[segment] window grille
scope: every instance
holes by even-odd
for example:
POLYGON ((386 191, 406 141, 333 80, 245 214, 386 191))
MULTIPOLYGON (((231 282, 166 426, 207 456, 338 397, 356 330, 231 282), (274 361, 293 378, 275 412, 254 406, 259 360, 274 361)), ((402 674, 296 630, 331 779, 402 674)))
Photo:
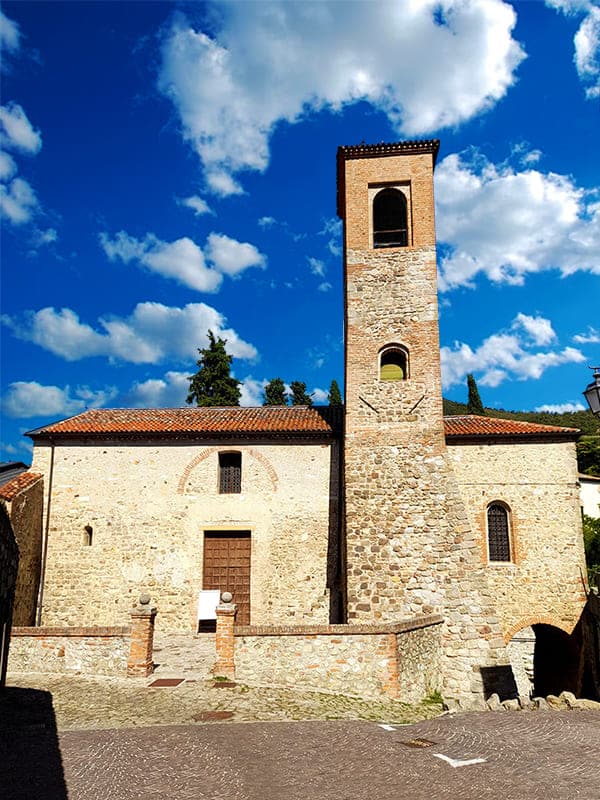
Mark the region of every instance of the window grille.
POLYGON ((487 511, 489 561, 510 561, 510 542, 509 531, 508 512, 506 508, 499 504, 491 504, 487 511))
POLYGON ((219 493, 241 493, 241 453, 219 453, 219 493))
POLYGON ((386 247, 406 247, 408 243, 407 208, 406 198, 404 194, 396 189, 389 188, 383 190, 376 195, 373 202, 373 244, 375 248, 386 247))

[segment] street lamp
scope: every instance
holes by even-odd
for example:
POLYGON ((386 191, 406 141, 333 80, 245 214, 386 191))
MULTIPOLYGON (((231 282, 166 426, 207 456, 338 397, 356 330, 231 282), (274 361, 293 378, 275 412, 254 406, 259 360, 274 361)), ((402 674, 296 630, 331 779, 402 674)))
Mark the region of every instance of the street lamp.
POLYGON ((600 367, 589 367, 594 370, 593 379, 594 379, 587 387, 583 393, 593 414, 600 417, 600 367))

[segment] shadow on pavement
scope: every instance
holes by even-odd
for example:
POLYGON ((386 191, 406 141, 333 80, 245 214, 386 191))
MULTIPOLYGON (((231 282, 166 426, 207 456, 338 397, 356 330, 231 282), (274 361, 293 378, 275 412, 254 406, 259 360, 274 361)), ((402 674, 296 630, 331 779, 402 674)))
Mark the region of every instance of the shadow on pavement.
POLYGON ((0 797, 4 800, 64 800, 68 798, 58 738, 51 693, 37 689, 6 687, 0 691, 0 797))

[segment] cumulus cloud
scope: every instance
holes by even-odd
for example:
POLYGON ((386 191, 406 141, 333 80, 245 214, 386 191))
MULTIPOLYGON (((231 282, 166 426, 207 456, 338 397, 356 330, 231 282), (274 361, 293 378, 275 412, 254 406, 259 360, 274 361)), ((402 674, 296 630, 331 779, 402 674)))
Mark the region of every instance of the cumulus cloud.
POLYGON ((206 257, 214 266, 219 271, 233 277, 250 267, 257 267, 264 268, 266 264, 265 256, 260 253, 254 245, 240 242, 221 234, 212 233, 208 236, 205 249, 206 257))
POLYGON ((332 288, 332 284, 326 281, 324 281, 318 285, 318 291, 322 292, 326 292, 331 290, 332 288))
POLYGON ((242 380, 240 388, 241 392, 240 405, 246 407, 250 407, 261 406, 263 401, 263 395, 264 389, 268 382, 266 379, 259 380, 255 379, 251 376, 248 376, 242 380))
POLYGON ((574 37, 574 63, 580 79, 585 88, 585 94, 590 99, 600 97, 600 8, 595 0, 546 0, 546 4, 557 9, 568 15, 583 16, 580 26, 574 37))
POLYGON ((477 153, 469 159, 465 155, 453 154, 442 160, 435 173, 438 239, 449 247, 449 253, 440 259, 440 289, 444 291, 460 286, 474 287, 474 277, 481 273, 497 283, 522 284, 527 273, 556 268, 566 275, 580 270, 600 274, 600 263, 596 255, 600 250, 600 201, 588 201, 583 190, 576 187, 570 177, 529 169, 519 172, 507 165, 496 166, 477 153))
POLYGON ((6 393, 2 399, 2 410, 7 416, 15 418, 48 417, 57 417, 76 414, 90 408, 97 408, 105 405, 116 396, 117 391, 113 386, 95 391, 85 386, 77 387, 72 391, 68 385, 63 388, 52 385, 43 385, 35 381, 26 382, 20 381, 10 384, 6 393))
POLYGON ((324 262, 316 258, 312 257, 306 257, 312 274, 322 277, 325 275, 326 269, 324 262))
POLYGON ((588 326, 587 332, 583 333, 577 334, 573 336, 573 341, 579 344, 600 343, 600 332, 591 326, 588 326))
POLYGON ((40 132, 34 129, 25 112, 19 104, 9 103, 4 106, 0 106, 0 146, 16 150, 24 154, 31 155, 37 154, 42 146, 42 140, 40 132))
POLYGON ((314 403, 318 405, 324 404, 328 404, 328 391, 324 390, 317 387, 312 391, 311 395, 314 403))
POLYGON ((263 171, 269 163, 269 140, 279 121, 296 122, 308 114, 327 108, 335 111, 363 99, 386 114, 399 134, 412 136, 459 124, 492 107, 515 81, 515 71, 525 54, 511 34, 517 18, 511 6, 501 0, 426 0, 415 2, 346 3, 341 14, 338 2, 294 3, 275 0, 261 3, 215 3, 219 28, 210 33, 195 28, 179 13, 163 42, 159 89, 172 100, 180 118, 182 134, 197 153, 203 165, 208 189, 222 196, 243 191, 234 175, 245 170, 263 171))
POLYGON ((18 177, 6 184, 0 184, 0 213, 12 223, 15 225, 19 225, 29 222, 39 207, 39 202, 33 189, 29 183, 21 178, 18 177))
POLYGON ((20 33, 18 24, 9 18, 0 10, 0 49, 6 52, 14 53, 19 49, 20 43, 20 33))
POLYGON ((181 407, 186 405, 186 399, 189 389, 189 372, 167 371, 163 377, 134 383, 127 395, 125 401, 127 406, 148 408, 157 407, 181 407))
POLYGON ((170 243, 164 242, 151 233, 146 234, 145 238, 141 240, 129 235, 124 231, 120 231, 112 240, 105 231, 99 235, 100 243, 109 259, 114 260, 119 259, 125 263, 133 261, 162 276, 174 279, 184 285, 201 292, 216 292, 220 288, 224 273, 234 277, 250 266, 264 266, 265 258, 252 244, 238 242, 223 235, 210 233, 204 250, 187 236, 170 243))
POLYGON ((526 380, 539 378, 547 369, 567 363, 581 363, 586 359, 578 349, 571 347, 550 351, 542 351, 533 349, 555 340, 555 336, 549 321, 518 314, 511 326, 512 333, 500 332, 493 334, 487 338, 474 350, 468 343, 457 342, 451 347, 441 347, 442 375, 445 388, 462 383, 468 373, 478 373, 478 384, 485 386, 496 387, 506 380, 526 380))
POLYGON ((32 342, 66 360, 73 361, 88 357, 97 356, 133 363, 158 363, 170 358, 188 362, 197 357, 197 348, 207 346, 207 332, 210 328, 215 335, 227 340, 227 351, 236 358, 254 360, 257 355, 256 348, 239 337, 235 330, 226 327, 226 318, 215 309, 203 303, 189 304, 181 308, 168 306, 154 302, 138 303, 129 317, 106 316, 99 318, 97 328, 81 321, 74 310, 64 308, 58 311, 50 307, 35 312, 31 311, 19 318, 4 315, 1 320, 20 339, 32 342))
POLYGON ((179 199, 178 203, 183 206, 192 209, 197 216, 208 214, 214 214, 214 213, 204 199, 196 195, 179 199))
POLYGON ((342 254, 342 241, 341 243, 343 226, 341 220, 336 218, 332 218, 324 221, 323 229, 318 234, 327 237, 327 248, 333 256, 338 257, 342 254))
POLYGON ((583 403, 564 403, 562 404, 548 404, 540 406, 533 410, 537 412, 562 413, 575 412, 585 410, 583 403))

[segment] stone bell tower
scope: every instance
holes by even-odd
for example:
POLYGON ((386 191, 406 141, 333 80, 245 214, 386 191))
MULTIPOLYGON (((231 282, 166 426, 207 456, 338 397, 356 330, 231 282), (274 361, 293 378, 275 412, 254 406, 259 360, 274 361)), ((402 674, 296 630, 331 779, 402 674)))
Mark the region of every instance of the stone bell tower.
POLYGON ((446 454, 443 420, 437 302, 433 175, 439 140, 339 147, 337 157, 338 214, 344 222, 345 312, 345 484, 347 615, 349 622, 388 622, 420 614, 442 613, 447 621, 444 628, 445 688, 449 695, 481 697, 483 686, 481 668, 508 662, 478 548, 446 454))

